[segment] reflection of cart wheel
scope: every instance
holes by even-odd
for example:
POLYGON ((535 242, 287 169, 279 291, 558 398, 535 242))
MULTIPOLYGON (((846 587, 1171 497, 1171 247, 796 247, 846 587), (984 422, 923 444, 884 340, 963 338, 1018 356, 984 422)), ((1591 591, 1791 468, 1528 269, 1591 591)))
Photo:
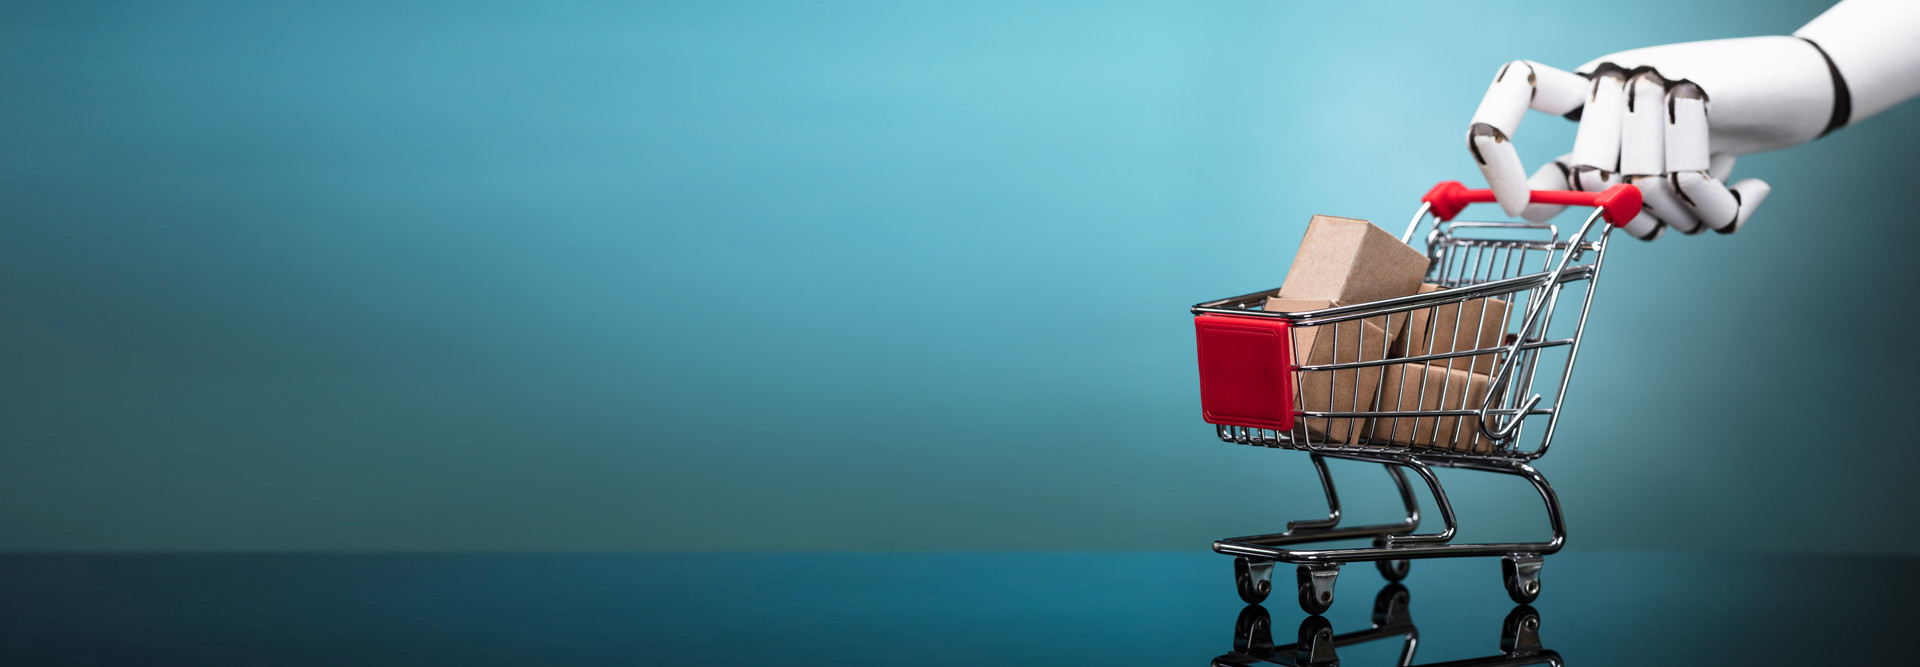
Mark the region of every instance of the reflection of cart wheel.
POLYGON ((1375 561, 1377 567, 1382 576, 1389 582, 1399 582, 1406 578, 1410 571, 1410 560, 1404 559, 1397 560, 1383 560, 1375 561))
POLYGON ((1502 562, 1503 580, 1510 597, 1515 603, 1524 605, 1533 602, 1540 594, 1540 571, 1542 564, 1542 558, 1537 556, 1531 557, 1503 557, 1502 562))
POLYGON ((1410 593, 1406 587, 1397 583, 1390 583, 1376 595, 1371 622, 1377 627, 1395 627, 1411 624, 1409 605, 1410 593))
POLYGON ((1259 605, 1247 605, 1240 613, 1235 623, 1234 650, 1241 653, 1251 653, 1272 650, 1274 646, 1271 631, 1271 620, 1269 612, 1259 605))
POLYGON ((1337 657, 1334 652, 1332 624, 1325 617, 1317 615, 1313 615, 1305 618, 1300 624, 1295 657, 1297 665, 1337 665, 1337 657))
POLYGON ((1539 633, 1540 621, 1539 613, 1530 606, 1523 604, 1513 609, 1502 623, 1501 650, 1508 654, 1540 650, 1541 645, 1539 633))
POLYGON ((1302 609, 1310 614, 1321 614, 1328 610, 1333 603, 1333 589, 1339 569, 1339 564, 1311 566, 1305 565, 1297 567, 1297 577, 1299 589, 1299 599, 1302 609))
POLYGON ((1253 561, 1245 557, 1234 558, 1234 567, 1237 591, 1242 600, 1248 604, 1258 604, 1266 599, 1271 591, 1271 575, 1273 568, 1273 561, 1253 561))

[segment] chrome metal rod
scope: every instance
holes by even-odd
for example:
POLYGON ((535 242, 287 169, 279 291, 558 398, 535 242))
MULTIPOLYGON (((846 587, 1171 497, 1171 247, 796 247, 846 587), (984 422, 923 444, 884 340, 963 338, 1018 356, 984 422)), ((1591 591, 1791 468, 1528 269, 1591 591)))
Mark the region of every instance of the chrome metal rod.
POLYGON ((1223 540, 1214 543, 1213 550, 1217 553, 1266 559, 1295 564, 1323 564, 1388 560, 1460 557, 1504 556, 1518 554, 1551 554, 1559 549, 1551 543, 1525 543, 1443 544, 1415 546, 1349 548, 1345 549, 1301 550, 1282 549, 1246 542, 1223 540))
POLYGON ((1271 546, 1317 542, 1323 542, 1404 534, 1414 529, 1416 524, 1403 522, 1391 524, 1379 524, 1319 530, 1290 531, 1283 533, 1238 537, 1225 539, 1216 543, 1233 543, 1271 546))
POLYGON ((1418 230, 1420 224, 1431 210, 1431 204, 1424 201, 1413 217, 1409 225, 1401 237, 1402 242, 1411 245, 1411 239, 1414 232, 1418 230))
MULTIPOLYGON (((1217 553, 1273 560, 1295 564, 1325 564, 1347 562, 1447 557, 1502 556, 1540 556, 1555 553, 1564 546, 1566 533, 1563 513, 1556 494, 1543 475, 1529 465, 1508 460, 1478 460, 1454 459, 1449 466, 1522 477, 1535 487, 1545 505, 1552 535, 1546 542, 1509 542, 1470 544, 1436 544, 1408 541, 1430 537, 1377 533, 1369 536, 1359 528, 1353 528, 1298 535, 1286 534, 1223 539, 1215 542, 1213 548, 1217 553), (1280 545, 1355 538, 1386 535, 1391 540, 1388 546, 1314 550, 1284 549, 1280 545)), ((1361 455, 1336 457, 1381 462, 1392 461, 1412 468, 1430 483, 1445 518, 1452 512, 1426 463, 1412 457, 1395 457, 1391 459, 1361 455)), ((1448 529, 1441 534, 1452 533, 1454 523, 1448 518, 1448 529)))
POLYGON ((1322 455, 1313 453, 1310 457, 1318 473, 1319 479, 1322 485, 1329 509, 1329 516, 1323 519, 1291 521, 1288 525, 1288 533, 1304 529, 1327 529, 1337 525, 1341 517, 1340 504, 1329 469, 1322 455))
MULTIPOLYGON (((1461 351, 1392 358, 1329 364, 1294 366, 1296 371, 1327 371, 1411 363, 1424 363, 1428 361, 1480 356, 1499 353, 1513 347, 1508 346, 1499 348, 1473 349, 1461 351)), ((1542 341, 1524 345, 1519 349, 1534 349, 1572 345, 1572 338, 1552 341, 1542 341)))
POLYGON ((1582 302, 1580 313, 1576 326, 1576 335, 1569 349, 1567 362, 1561 376, 1554 403, 1553 416, 1549 418, 1540 446, 1524 458, 1529 461, 1544 456, 1552 441, 1559 414, 1559 410, 1563 403, 1568 389, 1579 350, 1579 341, 1586 325, 1594 294, 1598 288, 1600 271, 1605 259, 1607 243, 1612 231, 1611 226, 1604 231, 1596 251, 1596 257, 1591 265, 1592 270, 1585 297, 1582 302))
POLYGON ((1407 527, 1408 532, 1415 530, 1420 522, 1421 518, 1417 499, 1410 484, 1407 480, 1401 467, 1393 464, 1382 464, 1391 476, 1402 498, 1407 515, 1404 523, 1407 527))
MULTIPOLYGON (((1395 313, 1491 296, 1496 297, 1544 284, 1554 275, 1550 272, 1542 272, 1480 284, 1456 287, 1444 290, 1398 297, 1360 304, 1333 307, 1310 311, 1280 312, 1228 307, 1237 304, 1245 306, 1263 305, 1266 298, 1277 294, 1277 288, 1197 304, 1189 308, 1192 314, 1222 314, 1239 316, 1295 320, 1299 325, 1308 326, 1395 313)), ((1586 279, 1590 274, 1590 266, 1567 267, 1556 282, 1568 282, 1586 279)))
MULTIPOLYGON (((1505 354, 1483 401, 1483 413, 1477 426, 1483 435, 1495 441, 1508 439, 1523 419, 1516 418, 1496 427, 1490 427, 1491 422, 1484 411, 1493 407, 1513 381, 1514 364, 1518 359, 1517 347, 1505 354)), ((1605 211, 1597 208, 1574 235, 1573 242, 1564 253, 1552 277, 1542 283, 1548 286, 1557 285, 1573 258, 1578 254, 1577 250, 1605 211)), ((1515 345, 1533 335, 1533 329, 1546 309, 1548 302, 1543 293, 1542 298, 1531 304, 1519 330, 1515 345)), ((1537 395, 1528 399, 1526 408, 1530 409, 1541 400, 1537 395)))
POLYGON ((1413 469, 1426 483, 1430 492, 1434 498, 1444 526, 1440 532, 1427 534, 1391 535, 1386 537, 1388 547, 1398 544, 1413 543, 1446 543, 1451 541, 1457 532, 1457 522, 1448 497, 1439 481, 1429 466, 1412 457, 1403 457, 1401 465, 1413 469))

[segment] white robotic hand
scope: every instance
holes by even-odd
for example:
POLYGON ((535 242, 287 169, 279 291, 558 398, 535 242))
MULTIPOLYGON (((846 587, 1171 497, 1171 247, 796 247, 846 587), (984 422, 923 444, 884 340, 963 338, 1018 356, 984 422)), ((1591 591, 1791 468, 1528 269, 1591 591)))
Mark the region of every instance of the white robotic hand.
POLYGON ((1729 187, 1723 181, 1735 155, 1789 146, 1815 139, 1828 128, 1834 105, 1832 78, 1817 47, 1794 37, 1762 37, 1660 46, 1610 55, 1583 66, 1577 75, 1525 60, 1505 65, 1474 116, 1468 144, 1505 211, 1538 221, 1558 213, 1560 207, 1528 206, 1528 188, 1598 191, 1625 181, 1640 187, 1647 210, 1626 229, 1641 239, 1659 235, 1663 224, 1691 234, 1703 225, 1728 233, 1742 225, 1770 190, 1764 182, 1752 178, 1729 187), (1510 139, 1527 107, 1578 117, 1580 123, 1572 152, 1526 178, 1510 139), (1709 174, 1717 157, 1721 179, 1709 174), (1713 123, 1709 134, 1708 101, 1712 101, 1713 123))
POLYGON ((1529 189, 1570 189, 1598 191, 1622 182, 1640 187, 1644 212, 1624 228, 1638 238, 1655 239, 1669 226, 1690 234, 1704 227, 1728 234, 1742 227, 1771 190, 1765 182, 1753 178, 1726 185, 1736 156, 1798 145, 1872 115, 1920 93, 1920 2, 1897 0, 1847 0, 1792 35, 1685 43, 1631 50, 1602 57, 1569 72, 1524 59, 1503 65, 1474 115, 1468 136, 1469 148, 1505 212, 1539 222, 1559 213, 1563 206, 1529 205, 1529 189), (1572 151, 1527 177, 1512 141, 1528 107, 1580 121, 1572 151))

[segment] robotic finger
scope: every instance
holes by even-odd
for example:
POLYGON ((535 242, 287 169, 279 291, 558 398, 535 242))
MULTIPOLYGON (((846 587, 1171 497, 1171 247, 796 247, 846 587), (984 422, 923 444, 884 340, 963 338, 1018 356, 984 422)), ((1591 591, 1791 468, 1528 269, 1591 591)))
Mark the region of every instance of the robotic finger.
MULTIPOLYGON (((1570 154, 1561 157, 1540 167, 1527 182, 1527 187, 1532 190, 1562 190, 1570 188, 1570 154)), ((1532 222, 1543 222, 1561 213, 1566 207, 1562 205, 1540 204, 1529 203, 1522 211, 1521 217, 1532 222)))
POLYGON ((1629 180, 1640 189, 1643 198, 1644 216, 1650 215, 1666 225, 1684 234, 1695 234, 1701 229, 1700 221, 1677 195, 1669 179, 1662 175, 1647 175, 1645 176, 1632 176, 1629 180))
POLYGON ((1671 187, 1686 206, 1704 225, 1722 233, 1731 233, 1740 228, 1770 191, 1770 187, 1756 179, 1744 180, 1731 189, 1711 174, 1717 168, 1722 174, 1730 174, 1734 161, 1723 157, 1717 163, 1708 151, 1707 96, 1698 86, 1690 82, 1680 82, 1668 92, 1668 121, 1666 135, 1666 155, 1671 187))
POLYGON ((1676 198, 1665 180, 1665 103, 1668 83, 1657 72, 1648 68, 1640 68, 1626 81, 1626 110, 1621 123, 1619 164, 1622 178, 1638 187, 1643 195, 1643 212, 1625 227, 1627 232, 1644 240, 1657 239, 1668 226, 1690 235, 1698 230, 1699 222, 1676 198))
POLYGON ((1707 170, 1709 176, 1718 181, 1728 182, 1737 159, 1735 155, 1723 154, 1715 154, 1710 157, 1709 166, 1707 170))
POLYGON ((1623 181, 1620 176, 1622 127, 1627 110, 1626 73, 1616 67, 1603 67, 1594 74, 1588 98, 1583 110, 1572 153, 1572 183, 1579 190, 1598 192, 1623 181))
POLYGON ((1634 74, 1626 83, 1625 113, 1621 121, 1619 157, 1619 171, 1626 177, 1661 175, 1666 172, 1665 148, 1664 103, 1667 91, 1667 83, 1656 71, 1645 69, 1634 74))
POLYGON ((1519 60, 1502 65, 1473 117, 1468 134, 1468 146, 1504 211, 1511 216, 1520 215, 1529 201, 1527 177, 1512 140, 1528 108, 1560 115, 1571 113, 1583 105, 1586 80, 1579 75, 1529 61, 1519 60))
POLYGON ((1717 232, 1724 234, 1730 234, 1740 229, 1770 193, 1770 185, 1759 179, 1746 179, 1733 184, 1731 188, 1702 172, 1678 172, 1671 176, 1682 200, 1686 202, 1700 219, 1717 232))

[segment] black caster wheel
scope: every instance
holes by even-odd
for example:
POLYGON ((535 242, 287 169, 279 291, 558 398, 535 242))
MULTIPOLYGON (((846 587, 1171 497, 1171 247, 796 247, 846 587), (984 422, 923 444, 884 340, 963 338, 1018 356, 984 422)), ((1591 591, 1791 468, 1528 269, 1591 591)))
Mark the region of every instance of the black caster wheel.
POLYGON ((1236 587, 1240 598, 1249 605, 1256 605, 1264 601, 1271 591, 1271 576, 1274 565, 1272 561, 1251 560, 1245 557, 1235 557, 1234 564, 1236 587))
POLYGON ((1410 560, 1404 559, 1397 560, 1385 560, 1375 561, 1376 566, 1385 580, 1389 582, 1399 582, 1405 579, 1410 571, 1410 560))
POLYGON ((1410 594, 1406 587, 1397 583, 1390 583, 1376 595, 1372 616, 1372 623, 1377 628, 1384 628, 1410 626, 1412 623, 1409 610, 1410 594))
POLYGON ((1339 564, 1311 566, 1303 565, 1297 568, 1297 576, 1299 591, 1299 601, 1302 609, 1308 613, 1316 615, 1324 613, 1330 608, 1334 600, 1333 591, 1339 568, 1339 564))
POLYGON ((1271 629, 1271 620, 1269 612, 1259 605, 1247 605, 1240 613, 1235 623, 1234 650, 1239 653, 1250 654, 1272 651, 1274 647, 1271 629))
POLYGON ((1296 646, 1295 664, 1306 666, 1338 665, 1338 659, 1334 651, 1332 625, 1325 617, 1317 615, 1307 616, 1301 623, 1296 646))
POLYGON ((1540 571, 1543 560, 1539 557, 1503 557, 1502 562, 1503 581, 1510 598, 1517 604, 1526 605, 1536 600, 1540 592, 1540 571))
POLYGON ((1540 622, 1539 613, 1530 606, 1523 604, 1513 609, 1502 623, 1501 651, 1509 654, 1536 651, 1542 647, 1539 634, 1540 622))

